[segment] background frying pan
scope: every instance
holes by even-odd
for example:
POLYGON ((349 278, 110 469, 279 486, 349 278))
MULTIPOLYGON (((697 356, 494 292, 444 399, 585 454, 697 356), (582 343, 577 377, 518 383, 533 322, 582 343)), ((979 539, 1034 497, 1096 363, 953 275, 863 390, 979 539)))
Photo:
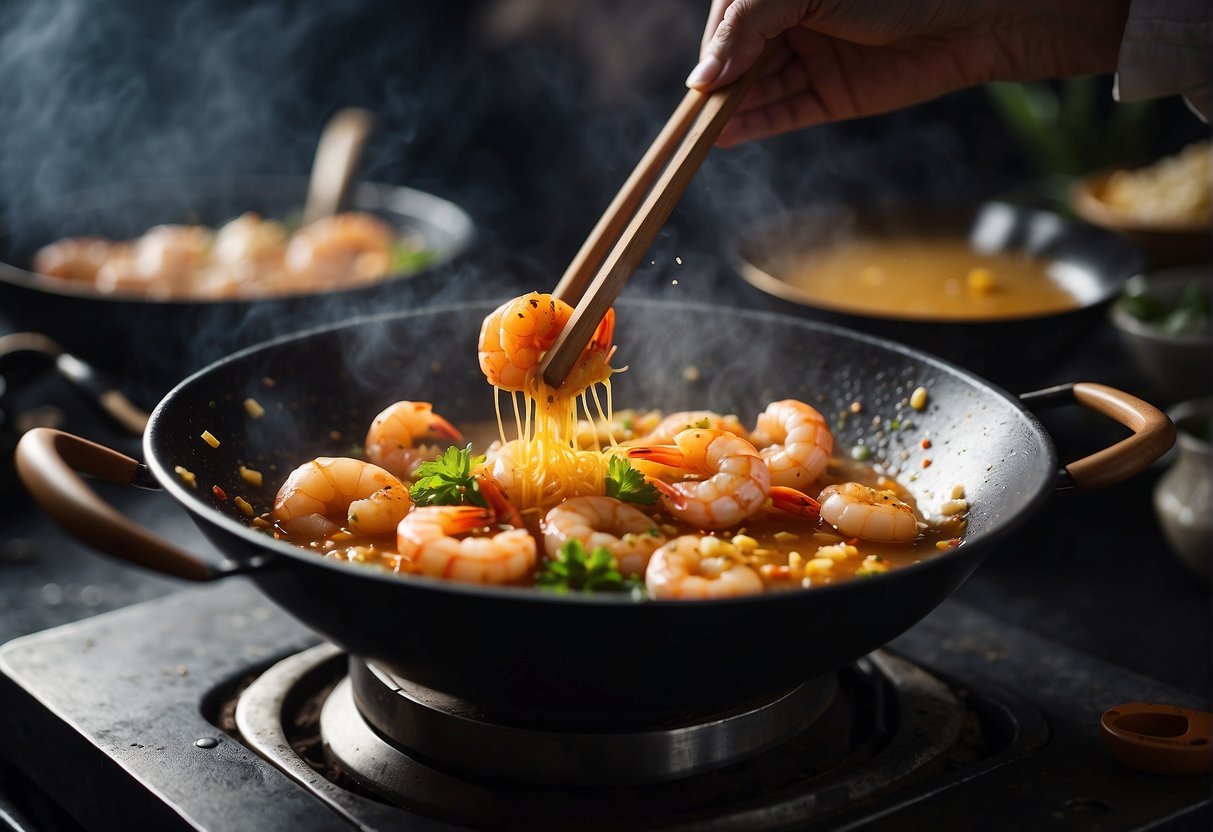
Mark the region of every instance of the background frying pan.
MULTIPOLYGON (((123 379, 152 403, 185 375, 242 347, 289 332, 353 316, 409 307, 441 297, 448 276, 475 239, 474 223, 465 211, 450 201, 412 188, 363 183, 353 186, 347 208, 372 213, 407 234, 420 238, 434 256, 430 264, 416 272, 336 291, 240 300, 158 300, 108 295, 64 281, 41 278, 26 269, 38 247, 67 236, 100 236, 129 240, 162 223, 201 223, 215 228, 249 210, 278 220, 300 215, 307 193, 307 177, 249 177, 161 181, 109 186, 75 195, 47 218, 22 224, 19 236, 0 237, 0 315, 12 329, 32 330, 48 335, 68 351, 123 379)), ((464 286, 461 298, 477 287, 464 286)), ((500 286, 487 290, 498 295, 500 286)))
POLYGON ((1164 414, 1131 396, 1087 383, 1036 395, 1038 402, 1078 402, 1130 425, 1135 435, 1060 472, 1051 438, 1023 403, 972 375, 909 348, 810 321, 685 304, 619 302, 617 362, 631 367, 614 378, 616 407, 709 408, 752 417, 772 399, 798 396, 832 418, 859 401, 864 411, 835 430, 839 454, 863 440, 885 464, 895 465, 925 511, 935 511, 960 482, 972 504, 966 541, 959 548, 882 576, 804 591, 712 602, 634 602, 614 597, 562 597, 527 589, 481 587, 393 575, 324 559, 255 531, 231 500, 219 501, 210 487, 244 497, 264 512, 285 474, 308 458, 347 452, 379 409, 400 397, 431 401, 460 425, 492 419, 492 396, 475 363, 475 333, 492 304, 473 304, 364 320, 280 340, 235 355, 186 380, 160 403, 144 438, 147 466, 72 436, 49 431, 27 433, 17 453, 20 472, 36 498, 61 524, 100 550, 176 575, 202 580, 238 573, 250 574, 270 597, 330 640, 424 685, 481 701, 552 710, 673 710, 734 702, 828 671, 874 649, 914 624, 962 582, 1008 532, 1029 518, 1061 486, 1100 487, 1139 471, 1169 447, 1175 432, 1164 414), (137 527, 98 500, 70 468, 118 482, 167 487, 230 560, 210 565, 137 527), (239 478, 241 463, 265 472, 265 485, 255 491, 239 478), (904 401, 918 385, 930 390, 927 409, 912 412, 904 401), (197 475, 197 489, 189 488, 173 471, 180 465, 197 475), (251 419, 241 402, 254 397, 268 412, 251 419), (924 433, 933 437, 929 468, 919 443, 924 433), (213 449, 198 437, 206 429, 222 442, 213 449), (887 430, 894 418, 913 421, 911 429, 887 430))

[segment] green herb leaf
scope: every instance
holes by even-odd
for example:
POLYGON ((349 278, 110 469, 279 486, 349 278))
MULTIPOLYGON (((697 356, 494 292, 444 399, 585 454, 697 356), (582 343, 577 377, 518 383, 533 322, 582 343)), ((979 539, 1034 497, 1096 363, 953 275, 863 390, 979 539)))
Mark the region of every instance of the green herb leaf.
POLYGON ((619 573, 617 561, 605 547, 596 547, 588 554, 583 544, 577 539, 568 540, 536 576, 536 584, 545 590, 559 593, 578 592, 629 592, 638 600, 643 597, 643 581, 637 576, 624 577, 619 573))
POLYGON ((472 456, 470 444, 465 450, 452 446, 434 460, 420 464, 414 476, 414 483, 410 489, 409 494, 415 504, 423 506, 432 505, 458 505, 468 503, 487 508, 487 502, 471 472, 485 460, 484 455, 472 456))
POLYGON ((657 501, 658 491, 652 484, 646 481, 643 475, 632 466, 625 456, 613 456, 608 462, 608 471, 605 481, 605 490, 606 496, 629 502, 647 505, 652 505, 657 501))
POLYGON ((390 245, 390 274, 406 274, 418 271, 433 262, 437 255, 434 251, 419 247, 413 242, 401 240, 397 240, 390 245))

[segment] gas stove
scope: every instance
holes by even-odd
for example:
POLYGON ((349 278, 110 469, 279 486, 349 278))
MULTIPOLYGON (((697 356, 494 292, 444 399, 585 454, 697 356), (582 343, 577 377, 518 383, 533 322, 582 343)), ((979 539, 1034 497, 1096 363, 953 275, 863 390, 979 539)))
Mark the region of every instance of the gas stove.
POLYGON ((253 585, 237 579, 223 585, 182 592, 12 641, 0 650, 0 727, 6 756, 20 765, 22 788, 41 791, 66 829, 69 816, 86 828, 237 829, 726 829, 858 829, 971 828, 977 817, 987 829, 1100 829, 1209 828, 1209 788, 1205 777, 1166 778, 1133 772, 1105 755, 1097 718, 1106 707, 1136 699, 1202 708, 1202 699, 1004 624, 960 602, 950 601, 886 648, 827 677, 721 712, 626 725, 551 724, 427 691, 327 645, 263 598, 253 585))

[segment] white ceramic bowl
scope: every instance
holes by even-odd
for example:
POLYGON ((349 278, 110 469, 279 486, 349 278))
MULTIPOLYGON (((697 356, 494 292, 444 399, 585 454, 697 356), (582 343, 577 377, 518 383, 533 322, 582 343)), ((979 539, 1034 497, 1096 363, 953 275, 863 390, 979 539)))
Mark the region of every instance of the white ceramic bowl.
MULTIPOLYGON (((1162 403, 1168 404, 1210 395, 1213 390, 1213 338, 1207 330, 1203 334, 1182 335, 1166 333, 1157 326, 1134 317, 1126 310, 1123 298, 1112 305, 1110 315, 1126 354, 1143 381, 1160 394, 1162 403)), ((1213 264, 1206 263, 1162 270, 1133 278, 1132 281, 1144 281, 1147 292, 1166 302, 1177 302, 1186 285, 1194 281, 1203 281, 1213 297, 1213 264)))

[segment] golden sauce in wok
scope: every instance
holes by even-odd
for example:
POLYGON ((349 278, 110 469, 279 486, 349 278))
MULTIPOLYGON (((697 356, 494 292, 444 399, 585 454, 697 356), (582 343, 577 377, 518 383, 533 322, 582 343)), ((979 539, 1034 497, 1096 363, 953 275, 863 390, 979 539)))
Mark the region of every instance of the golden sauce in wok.
MULTIPOLYGON (((773 512, 760 519, 750 518, 740 526, 710 533, 725 542, 742 535, 752 538, 758 546, 746 556, 746 563, 759 572, 768 592, 828 585, 862 578, 929 559, 957 545, 965 525, 961 518, 943 518, 922 528, 919 538, 911 544, 895 544, 847 539, 824 521, 809 522, 773 512)), ((412 571, 395 550, 394 542, 381 537, 360 537, 344 531, 335 538, 310 539, 278 532, 285 539, 332 559, 385 568, 396 573, 412 571)), ((877 474, 869 465, 835 456, 815 487, 850 481, 896 492, 899 498, 914 507, 914 498, 899 483, 877 474)), ((702 535, 702 530, 670 516, 657 505, 643 509, 656 521, 669 541, 680 535, 702 535)), ((522 511, 528 529, 539 541, 543 539, 538 509, 522 511)), ((495 425, 480 425, 464 430, 465 436, 489 436, 495 425)), ((530 577, 513 585, 529 586, 535 583, 530 577)))
POLYGON ((794 269, 779 277, 794 290, 796 297, 820 307, 861 314, 924 320, 971 320, 1021 317, 1060 312, 1082 306, 1078 290, 1056 264, 1018 252, 977 253, 963 240, 884 239, 880 240, 856 240, 804 253, 794 269))

